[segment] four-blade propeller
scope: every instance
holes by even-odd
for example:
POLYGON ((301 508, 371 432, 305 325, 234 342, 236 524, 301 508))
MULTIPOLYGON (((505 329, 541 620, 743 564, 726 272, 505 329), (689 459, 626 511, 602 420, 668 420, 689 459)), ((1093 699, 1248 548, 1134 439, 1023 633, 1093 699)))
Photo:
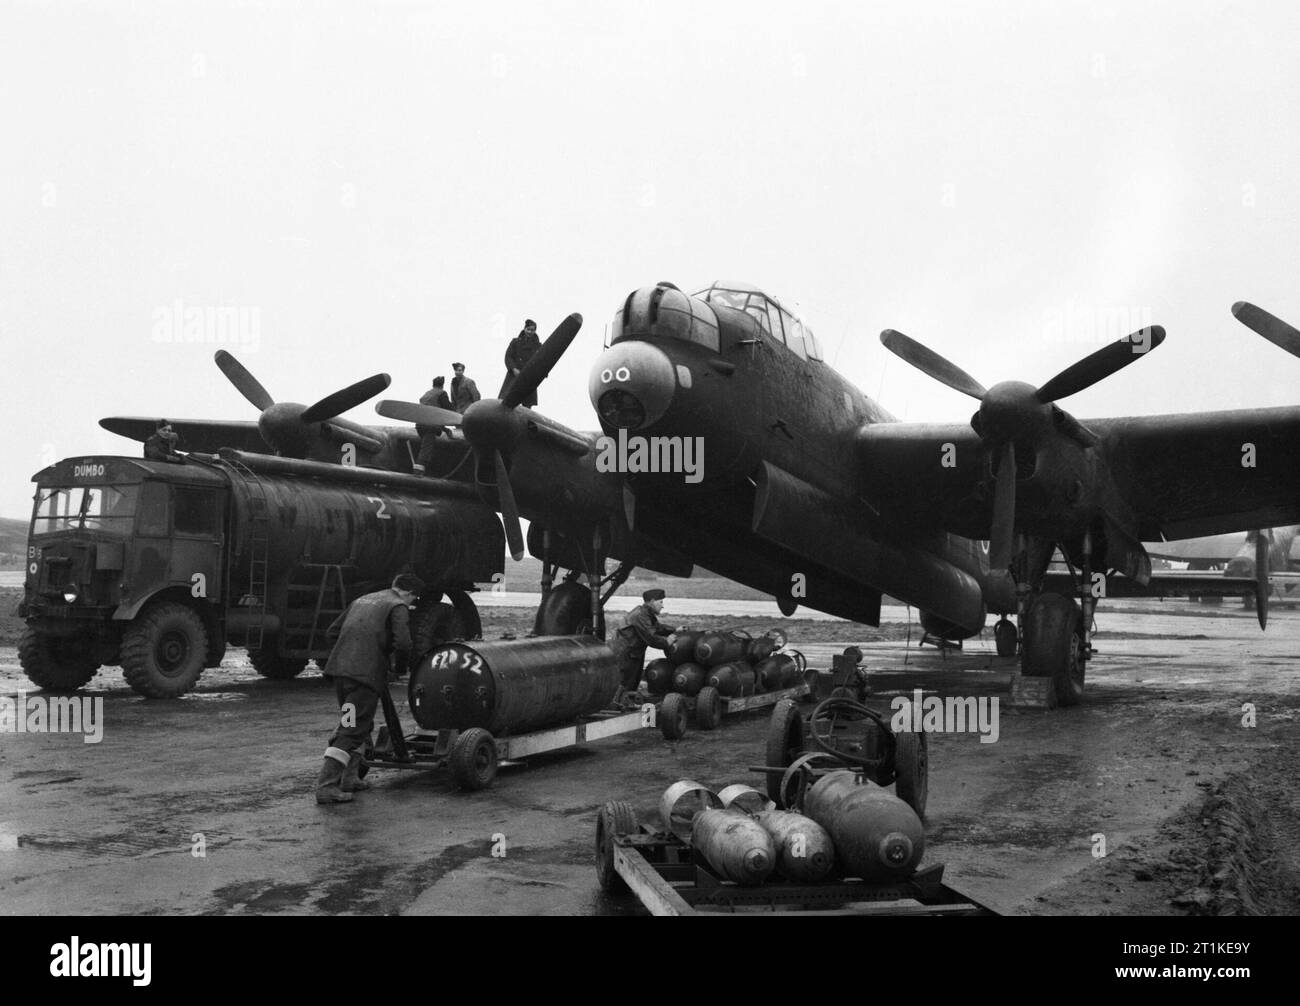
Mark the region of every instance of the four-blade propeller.
MULTIPOLYGON (((490 458, 495 477, 498 499, 508 544, 513 558, 520 561, 524 554, 524 542, 516 500, 503 455, 511 451, 529 424, 519 406, 544 380, 575 338, 582 324, 582 316, 574 312, 562 321, 523 368, 503 399, 483 399, 470 405, 463 414, 431 406, 393 400, 383 400, 377 404, 376 411, 387 418, 428 426, 461 427, 478 460, 490 458)), ((533 424, 540 434, 553 436, 566 448, 585 451, 586 447, 544 423, 541 416, 533 414, 533 424)))
POLYGON ((880 338, 885 347, 919 370, 948 387, 980 401, 980 407, 971 424, 992 455, 998 459, 990 535, 989 567, 1002 571, 1011 563, 1015 528, 1016 469, 1015 444, 1037 442, 1049 423, 1085 447, 1095 446, 1097 439, 1093 433, 1054 404, 1058 400, 1078 393, 1122 369, 1163 342, 1166 331, 1154 325, 1105 346, 1059 373, 1040 387, 1014 381, 1002 382, 988 389, 955 364, 900 332, 885 329, 880 338))

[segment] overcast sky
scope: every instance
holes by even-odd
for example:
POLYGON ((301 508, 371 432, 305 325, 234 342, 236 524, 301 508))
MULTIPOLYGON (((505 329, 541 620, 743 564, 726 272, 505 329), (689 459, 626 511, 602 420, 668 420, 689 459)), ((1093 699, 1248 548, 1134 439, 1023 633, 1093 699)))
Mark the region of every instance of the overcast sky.
MULTIPOLYGON (((1108 340, 1155 321, 1170 338, 1155 354, 1065 403, 1079 417, 1300 403, 1300 364, 1233 320, 1229 305, 1246 298, 1300 325, 1300 9, 1292 3, 691 4, 5 3, 0 7, 0 337, 3 341, 0 516, 28 516, 32 473, 61 456, 140 451, 96 426, 102 415, 257 418, 211 362, 215 349, 229 348, 277 398, 308 403, 371 372, 392 373, 391 397, 414 399, 458 358, 489 396, 499 388, 505 344, 529 315, 544 334, 575 309, 587 324, 540 394, 542 410, 578 428, 596 429, 585 381, 611 316, 631 289, 665 279, 689 289, 715 278, 748 279, 798 307, 840 370, 899 417, 964 421, 974 403, 912 372, 878 344, 879 331, 893 326, 945 354, 986 384, 1013 377, 1039 383, 1108 340), (176 330, 187 309, 234 308, 227 326, 176 330)), ((367 404, 349 416, 384 424, 367 404)))

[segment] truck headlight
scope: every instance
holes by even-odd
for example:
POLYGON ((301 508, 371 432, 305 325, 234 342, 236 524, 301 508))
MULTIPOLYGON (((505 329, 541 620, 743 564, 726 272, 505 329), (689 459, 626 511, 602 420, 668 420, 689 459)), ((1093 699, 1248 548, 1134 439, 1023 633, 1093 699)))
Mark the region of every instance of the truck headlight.
POLYGON ((74 587, 69 587, 64 590, 63 597, 67 604, 74 604, 78 599, 78 590, 74 587))

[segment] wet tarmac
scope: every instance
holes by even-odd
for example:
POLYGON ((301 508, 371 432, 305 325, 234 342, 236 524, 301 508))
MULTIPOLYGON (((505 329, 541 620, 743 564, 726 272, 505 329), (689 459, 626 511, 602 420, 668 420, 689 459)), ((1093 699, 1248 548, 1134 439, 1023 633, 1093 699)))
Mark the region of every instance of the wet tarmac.
MULTIPOLYGON (((151 702, 134 695, 115 668, 103 670, 83 695, 103 697, 103 741, 91 745, 75 734, 0 733, 0 914, 260 914, 632 914, 636 904, 602 895, 596 883, 593 854, 595 813, 606 799, 627 799, 648 822, 664 788, 684 776, 718 787, 734 782, 762 783, 748 768, 761 761, 768 720, 763 713, 729 719, 715 733, 692 731, 672 744, 650 729, 504 768, 487 791, 461 794, 443 771, 374 771, 374 787, 350 805, 318 808, 310 795, 335 713, 332 688, 313 670, 290 682, 264 681, 238 652, 203 678, 197 691, 177 702, 151 702)), ((1097 868, 1096 835, 1103 835, 1110 850, 1144 848, 1170 818, 1196 802, 1208 784, 1266 759, 1300 717, 1299 611, 1279 609, 1263 634, 1250 613, 1228 607, 1188 618, 1195 606, 1154 606, 1149 614, 1103 612, 1084 706, 1062 710, 1000 708, 999 740, 982 744, 975 733, 938 735, 932 741, 926 862, 945 862, 949 883, 997 909, 1012 912, 1095 910, 1091 901, 1056 902, 1053 893, 1097 868), (1256 710, 1257 727, 1242 725, 1245 705, 1256 710)), ((991 642, 975 640, 957 655, 895 643, 863 643, 867 666, 902 692, 970 670, 970 694, 993 694, 1015 665, 994 655, 991 642)), ((0 649, 0 696, 29 689, 11 647, 0 649)), ((818 667, 844 646, 793 639, 818 667)), ((393 691, 404 710, 404 688, 393 691)))

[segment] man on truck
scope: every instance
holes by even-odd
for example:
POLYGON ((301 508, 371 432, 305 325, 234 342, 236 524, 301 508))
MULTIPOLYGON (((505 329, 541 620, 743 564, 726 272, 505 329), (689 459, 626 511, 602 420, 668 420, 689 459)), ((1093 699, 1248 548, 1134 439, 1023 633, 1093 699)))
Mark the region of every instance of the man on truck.
POLYGON ((370 787, 359 775, 364 750, 369 741, 382 689, 388 688, 391 653, 396 653, 403 666, 412 648, 408 609, 426 585, 413 573, 398 574, 390 588, 358 597, 329 628, 328 634, 338 637, 323 674, 333 677, 340 711, 339 725, 329 740, 316 786, 316 803, 323 804, 351 802, 354 793, 370 787))

